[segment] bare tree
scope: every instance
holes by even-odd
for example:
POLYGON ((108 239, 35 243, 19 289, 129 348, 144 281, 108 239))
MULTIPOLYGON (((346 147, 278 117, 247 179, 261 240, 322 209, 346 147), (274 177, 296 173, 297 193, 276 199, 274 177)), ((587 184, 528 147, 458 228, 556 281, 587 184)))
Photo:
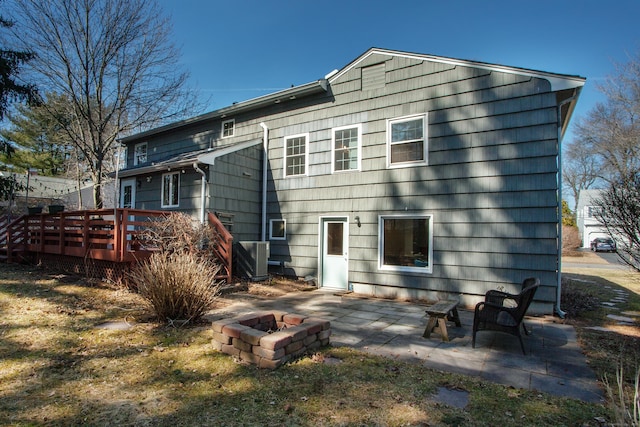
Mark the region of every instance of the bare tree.
POLYGON ((72 118, 61 124, 87 164, 94 186, 94 201, 97 208, 103 207, 103 184, 107 173, 113 171, 108 165, 113 158, 117 137, 192 114, 196 106, 194 95, 186 89, 187 73, 180 71, 178 51, 169 40, 171 25, 154 0, 13 0, 16 16, 20 23, 21 32, 13 34, 25 47, 29 47, 37 56, 28 64, 39 78, 42 86, 69 99, 70 111, 56 116, 72 118))
POLYGON ((614 183, 595 200, 596 212, 595 216, 606 228, 608 233, 615 238, 617 245, 617 252, 625 262, 636 270, 640 272, 640 170, 632 175, 614 183))
POLYGON ((598 177, 609 183, 627 179, 640 169, 640 52, 627 63, 616 65, 616 73, 597 88, 606 96, 605 102, 599 103, 590 111, 585 119, 579 121, 576 127, 577 139, 572 151, 583 152, 576 157, 584 159, 586 164, 582 168, 591 172, 594 166, 598 169, 598 177))
POLYGON ((577 211, 578 198, 580 190, 591 188, 597 182, 601 168, 597 158, 591 154, 590 150, 586 149, 578 139, 568 143, 565 149, 565 156, 563 162, 563 179, 564 183, 570 190, 574 200, 573 213, 577 211))

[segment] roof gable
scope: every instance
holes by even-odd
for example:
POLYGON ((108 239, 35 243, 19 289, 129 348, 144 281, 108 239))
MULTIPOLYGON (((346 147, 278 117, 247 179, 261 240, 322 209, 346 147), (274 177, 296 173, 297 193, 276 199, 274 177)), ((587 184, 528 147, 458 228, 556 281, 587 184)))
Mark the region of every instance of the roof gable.
POLYGON ((376 48, 371 48, 340 70, 334 72, 327 76, 330 84, 334 83, 351 70, 355 68, 369 66, 380 62, 385 58, 402 58, 406 60, 421 62, 426 61, 443 64, 468 67, 511 74, 515 74, 544 79, 550 82, 551 88, 553 92, 569 89, 581 88, 585 83, 586 79, 580 76, 560 74, 488 63, 437 56, 424 54, 420 54, 398 51, 376 48))

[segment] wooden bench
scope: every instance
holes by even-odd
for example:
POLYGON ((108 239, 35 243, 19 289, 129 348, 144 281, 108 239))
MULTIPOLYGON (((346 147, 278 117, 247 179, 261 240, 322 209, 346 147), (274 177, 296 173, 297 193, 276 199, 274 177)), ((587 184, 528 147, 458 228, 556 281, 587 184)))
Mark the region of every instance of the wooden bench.
POLYGON ((448 342, 449 341, 446 323, 446 320, 453 321, 457 327, 461 327, 461 324, 458 313, 457 308, 459 301, 455 300, 442 300, 431 306, 426 309, 426 312, 429 316, 427 325, 423 335, 424 338, 430 338, 431 333, 436 327, 436 322, 439 329, 442 339, 442 341, 448 342))

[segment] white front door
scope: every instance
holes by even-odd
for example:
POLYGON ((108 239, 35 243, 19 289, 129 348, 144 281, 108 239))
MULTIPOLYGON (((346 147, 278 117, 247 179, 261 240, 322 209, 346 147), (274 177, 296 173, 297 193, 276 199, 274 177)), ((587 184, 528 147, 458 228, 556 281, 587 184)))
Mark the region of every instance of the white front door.
POLYGON ((121 180, 120 197, 120 202, 119 204, 121 208, 135 208, 135 199, 136 179, 129 179, 127 180, 121 180))
POLYGON ((322 218, 321 221, 321 265, 320 286, 327 288, 348 290, 348 222, 347 218, 322 218))

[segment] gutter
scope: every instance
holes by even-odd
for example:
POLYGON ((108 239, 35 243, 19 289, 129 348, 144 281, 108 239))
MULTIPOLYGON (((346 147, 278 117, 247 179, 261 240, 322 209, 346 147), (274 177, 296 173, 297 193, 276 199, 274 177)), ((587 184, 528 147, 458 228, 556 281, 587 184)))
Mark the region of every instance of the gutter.
POLYGON ((199 164, 194 162, 193 165, 194 170, 201 175, 201 199, 200 216, 200 220, 201 224, 205 224, 205 214, 206 196, 207 178, 206 173, 197 165, 199 164))
POLYGON ((180 121, 172 123, 142 132, 124 137, 120 140, 123 144, 149 137, 158 134, 208 120, 224 118, 230 115, 236 115, 242 112, 253 111, 265 107, 282 103, 320 93, 326 93, 328 89, 328 83, 326 79, 321 79, 316 81, 286 89, 273 93, 241 102, 207 113, 180 121))
POLYGON ((263 129, 263 155, 262 178, 262 216, 261 233, 262 241, 265 242, 267 241, 266 235, 267 199, 267 178, 268 156, 268 143, 269 129, 264 122, 260 122, 260 125, 263 129))

